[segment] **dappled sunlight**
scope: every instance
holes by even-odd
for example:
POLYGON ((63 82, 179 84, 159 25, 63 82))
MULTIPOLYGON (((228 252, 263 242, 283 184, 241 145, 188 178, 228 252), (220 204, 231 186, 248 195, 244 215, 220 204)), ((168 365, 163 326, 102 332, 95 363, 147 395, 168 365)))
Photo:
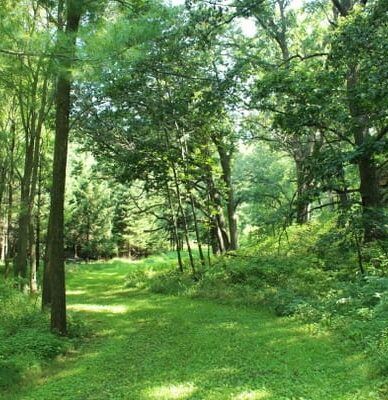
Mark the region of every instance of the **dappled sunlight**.
MULTIPOLYGON (((289 319, 277 318, 262 310, 223 305, 210 301, 158 295, 133 288, 124 288, 115 275, 101 275, 100 264, 97 270, 85 270, 69 275, 70 310, 85 313, 82 317, 93 328, 93 335, 81 348, 76 357, 65 357, 61 365, 54 368, 33 389, 33 395, 29 394, 19 400, 55 400, 61 394, 64 400, 104 399, 141 400, 253 400, 307 399, 322 400, 376 400, 375 395, 367 396, 372 385, 361 357, 355 356, 335 343, 334 339, 311 334, 308 328, 289 319), (55 393, 55 397, 44 397, 48 393, 55 393)), ((123 267, 119 264, 109 272, 123 271, 123 267)))
POLYGON ((206 372, 207 377, 218 381, 226 380, 231 376, 238 375, 240 372, 238 368, 232 367, 218 367, 211 369, 209 368, 206 372))
POLYGON ((86 291, 84 290, 71 290, 67 289, 66 292, 67 295, 81 295, 86 294, 86 291))
POLYGON ((122 305, 112 305, 90 304, 72 304, 68 306, 68 310, 87 312, 103 313, 122 314, 126 313, 128 310, 128 306, 122 305))
POLYGON ((229 322, 220 323, 218 324, 218 328, 223 329, 230 330, 234 330, 239 329, 239 324, 237 322, 233 322, 229 321, 229 322))
MULTIPOLYGON (((71 369, 60 369, 55 375, 55 379, 70 378, 79 374, 82 370, 79 368, 75 368, 71 369)), ((40 383, 45 383, 46 379, 45 378, 41 378, 40 383)))
POLYGON ((165 400, 186 399, 193 394, 196 390, 196 386, 191 383, 187 383, 183 384, 176 384, 172 385, 160 386, 145 391, 145 395, 150 399, 154 400, 165 400))
POLYGON ((233 400, 262 400, 269 399, 270 394, 268 391, 264 390, 248 390, 250 391, 245 391, 233 397, 233 400))

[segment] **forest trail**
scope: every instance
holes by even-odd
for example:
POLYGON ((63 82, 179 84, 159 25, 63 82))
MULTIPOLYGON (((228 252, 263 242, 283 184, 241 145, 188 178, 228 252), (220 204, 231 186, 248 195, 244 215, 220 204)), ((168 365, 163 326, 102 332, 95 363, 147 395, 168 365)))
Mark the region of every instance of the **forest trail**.
POLYGON ((122 261, 108 264, 80 265, 68 275, 68 305, 72 312, 81 314, 93 328, 96 335, 75 354, 53 364, 45 375, 18 394, 13 393, 6 399, 65 400, 160 400, 182 399, 187 400, 253 400, 257 399, 274 400, 355 400, 378 399, 373 388, 373 381, 368 377, 363 359, 326 336, 311 334, 306 327, 285 319, 277 318, 266 312, 219 304, 209 301, 161 296, 134 289, 124 289, 123 280, 131 265, 122 261))

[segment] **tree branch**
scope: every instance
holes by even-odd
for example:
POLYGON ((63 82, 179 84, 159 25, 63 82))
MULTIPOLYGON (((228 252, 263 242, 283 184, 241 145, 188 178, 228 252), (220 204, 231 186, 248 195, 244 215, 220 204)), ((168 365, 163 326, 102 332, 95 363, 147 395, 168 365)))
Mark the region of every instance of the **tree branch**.
POLYGON ((301 60, 301 61, 305 61, 305 60, 317 57, 329 56, 331 54, 326 52, 322 52, 320 53, 315 53, 304 56, 300 55, 301 54, 296 54, 283 61, 283 62, 278 65, 279 66, 281 66, 288 63, 290 61, 297 58, 301 60))

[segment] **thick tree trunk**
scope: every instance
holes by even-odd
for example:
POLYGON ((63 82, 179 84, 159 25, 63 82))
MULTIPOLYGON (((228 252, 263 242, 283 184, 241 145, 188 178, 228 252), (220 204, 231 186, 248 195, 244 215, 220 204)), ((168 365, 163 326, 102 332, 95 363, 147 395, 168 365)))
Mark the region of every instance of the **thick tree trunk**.
POLYGON ((67 334, 64 253, 64 206, 66 171, 69 128, 71 79, 71 69, 73 65, 73 57, 75 49, 76 34, 78 30, 81 16, 80 4, 75 0, 68 0, 67 5, 67 11, 65 35, 66 40, 58 46, 66 56, 58 60, 60 69, 58 75, 55 99, 56 112, 55 121, 55 134, 52 189, 51 194, 49 225, 48 268, 50 278, 51 300, 51 329, 62 335, 67 334))
POLYGON ((370 155, 363 155, 359 161, 358 165, 360 180, 360 193, 362 201, 364 233, 364 238, 366 242, 381 238, 384 234, 382 230, 379 210, 381 205, 380 200, 379 184, 378 182, 377 169, 370 155))
POLYGON ((51 298, 51 329, 65 335, 67 331, 66 322, 65 276, 64 265, 64 238, 63 234, 64 216, 64 201, 66 169, 69 126, 70 96, 70 80, 62 76, 58 80, 57 86, 56 103, 56 125, 53 168, 53 182, 51 194, 49 226, 48 231, 48 261, 47 266, 50 278, 51 298))
POLYGON ((350 66, 348 74, 347 83, 348 101, 350 113, 352 120, 353 135, 356 146, 362 151, 357 161, 359 173, 360 185, 360 191, 363 213, 363 217, 364 237, 365 241, 370 241, 379 238, 382 233, 379 227, 380 223, 378 210, 381 205, 381 200, 377 170, 372 154, 365 146, 369 138, 369 134, 367 121, 367 117, 360 108, 355 95, 355 91, 358 83, 358 75, 357 66, 350 66))

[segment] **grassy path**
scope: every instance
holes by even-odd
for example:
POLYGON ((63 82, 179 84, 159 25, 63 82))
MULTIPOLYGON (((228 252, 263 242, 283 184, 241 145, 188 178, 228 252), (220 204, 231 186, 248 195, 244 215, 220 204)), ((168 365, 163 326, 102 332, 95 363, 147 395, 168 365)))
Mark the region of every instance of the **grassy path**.
POLYGON ((53 364, 48 372, 33 385, 19 393, 10 394, 9 399, 64 400, 119 400, 188 399, 251 400, 257 399, 276 400, 334 400, 377 399, 372 380, 368 378, 362 358, 351 354, 348 349, 326 337, 311 335, 305 327, 260 311, 221 305, 212 302, 154 295, 141 291, 123 289, 123 278, 131 265, 123 263, 113 263, 104 265, 79 266, 77 271, 69 275, 68 307, 83 316, 94 328, 97 336, 81 347, 80 353, 53 364))

